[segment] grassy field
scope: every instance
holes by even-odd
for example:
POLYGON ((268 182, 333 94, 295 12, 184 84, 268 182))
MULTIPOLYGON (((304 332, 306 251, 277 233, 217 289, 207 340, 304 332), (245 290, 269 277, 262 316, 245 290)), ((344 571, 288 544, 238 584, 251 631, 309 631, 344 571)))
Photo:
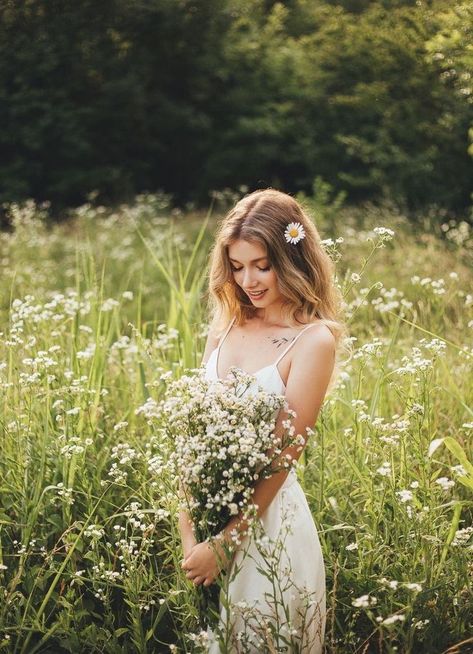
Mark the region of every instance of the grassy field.
MULTIPOLYGON (((175 489, 169 479, 157 473, 171 446, 157 436, 156 402, 163 390, 162 376, 200 365, 207 327, 205 296, 207 255, 222 206, 217 203, 210 215, 172 210, 166 197, 146 195, 114 211, 86 205, 76 210, 66 224, 49 226, 45 210, 32 204, 10 207, 12 230, 0 234, 0 422, 0 651, 22 654, 73 652, 202 652, 197 626, 195 590, 181 572, 175 489)), ((321 412, 314 439, 309 442, 299 474, 319 532, 326 565, 328 602, 326 652, 434 653, 471 651, 472 582, 472 474, 471 459, 473 424, 473 229, 435 209, 411 223, 393 206, 348 208, 326 201, 310 205, 327 248, 337 264, 337 282, 342 289, 353 350, 321 412), (394 237, 383 245, 377 226, 392 229, 394 237)))

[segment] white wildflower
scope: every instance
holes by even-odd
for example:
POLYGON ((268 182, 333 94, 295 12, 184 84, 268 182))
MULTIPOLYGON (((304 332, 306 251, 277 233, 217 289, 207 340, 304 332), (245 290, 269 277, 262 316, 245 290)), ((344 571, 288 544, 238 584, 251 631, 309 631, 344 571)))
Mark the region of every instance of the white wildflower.
POLYGON ((405 587, 409 590, 415 591, 416 592, 420 592, 422 589, 422 585, 418 583, 414 582, 407 582, 406 584, 405 582, 405 587))
POLYGON ((452 480, 446 477, 441 477, 437 479, 436 480, 435 484, 436 483, 445 491, 447 491, 452 487, 455 485, 455 481, 452 480))
POLYGON ((391 473, 391 464, 388 462, 383 462, 382 466, 378 468, 377 468, 376 472, 382 476, 389 476, 391 473))
POLYGON ((395 614, 393 615, 388 617, 382 620, 381 624, 384 625, 390 625, 395 623, 396 622, 401 622, 405 620, 405 615, 403 614, 395 614))
POLYGON ((128 425, 128 422, 126 421, 120 421, 114 425, 113 429, 115 432, 121 430, 125 429, 128 425))
POLYGON ((391 239, 394 235, 395 233, 392 229, 384 227, 375 227, 373 231, 376 235, 386 238, 387 240, 391 239))
POLYGON ((398 491, 396 493, 402 503, 406 503, 412 501, 413 497, 413 493, 409 490, 405 489, 404 490, 398 491))
POLYGON ((370 596, 366 594, 361 596, 357 598, 352 601, 352 606, 356 607, 357 608, 366 608, 370 606, 376 605, 377 601, 377 598, 373 596, 370 596))
POLYGON ((425 627, 430 621, 429 619, 421 620, 414 621, 414 618, 412 621, 415 629, 419 630, 425 627))
POLYGON ((466 545, 473 534, 473 526, 468 526, 470 527, 463 528, 456 531, 453 539, 451 545, 455 547, 460 547, 466 545))
POLYGON ((113 310, 113 308, 119 306, 119 302, 116 300, 111 298, 107 298, 103 303, 101 307, 101 311, 104 312, 108 312, 113 310))

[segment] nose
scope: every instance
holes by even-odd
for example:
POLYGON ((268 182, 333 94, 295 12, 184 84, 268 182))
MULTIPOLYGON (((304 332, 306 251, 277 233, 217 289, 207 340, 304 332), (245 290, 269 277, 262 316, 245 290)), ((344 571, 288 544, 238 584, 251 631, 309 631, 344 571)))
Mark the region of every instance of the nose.
POLYGON ((256 284, 253 280, 253 274, 255 274, 250 271, 252 270, 247 269, 244 273, 242 285, 244 289, 250 289, 256 284))

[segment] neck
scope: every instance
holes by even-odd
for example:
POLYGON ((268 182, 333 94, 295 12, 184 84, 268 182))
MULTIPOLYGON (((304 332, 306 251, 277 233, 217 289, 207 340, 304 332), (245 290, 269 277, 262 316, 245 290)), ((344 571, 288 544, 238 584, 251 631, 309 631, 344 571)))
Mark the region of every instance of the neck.
POLYGON ((256 310, 255 317, 263 326, 285 325, 285 320, 283 316, 282 308, 282 304, 272 304, 267 307, 256 310))

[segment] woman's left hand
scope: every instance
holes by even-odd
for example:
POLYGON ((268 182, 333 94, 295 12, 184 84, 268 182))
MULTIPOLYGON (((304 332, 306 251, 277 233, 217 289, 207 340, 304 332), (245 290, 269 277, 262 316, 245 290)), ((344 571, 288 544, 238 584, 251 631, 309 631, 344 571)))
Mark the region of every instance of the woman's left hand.
POLYGON ((196 585, 203 583, 204 586, 209 586, 214 582, 221 569, 218 564, 217 553, 215 550, 215 542, 213 545, 207 542, 201 542, 193 546, 189 554, 184 560, 181 567, 187 571, 186 576, 189 579, 196 585))

